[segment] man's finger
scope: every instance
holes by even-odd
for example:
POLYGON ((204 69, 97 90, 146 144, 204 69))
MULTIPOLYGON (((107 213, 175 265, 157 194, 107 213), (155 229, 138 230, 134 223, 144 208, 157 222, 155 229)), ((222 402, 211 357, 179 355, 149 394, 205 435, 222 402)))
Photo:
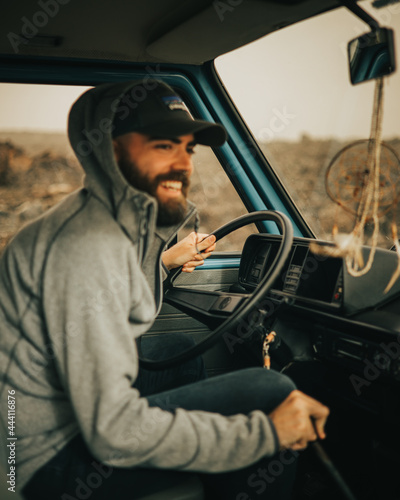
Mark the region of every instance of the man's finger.
POLYGON ((288 448, 291 448, 293 450, 303 450, 307 448, 308 442, 307 440, 303 439, 302 439, 293 444, 288 448))
POLYGON ((193 272, 196 267, 201 265, 204 264, 204 259, 197 261, 191 261, 183 265, 182 270, 184 272, 193 272))
POLYGON ((209 247, 205 249, 203 253, 211 253, 215 250, 216 246, 215 242, 214 244, 209 247))
POLYGON ((324 428, 328 417, 329 411, 328 409, 326 416, 320 416, 319 418, 311 417, 311 418, 313 422, 314 429, 319 439, 325 439, 326 435, 324 428))
POLYGON ((200 255, 201 259, 203 259, 203 260, 208 258, 211 254, 212 256, 212 251, 209 252, 205 251, 207 252, 202 252, 200 255))
POLYGON ((216 239, 214 235, 211 235, 205 238, 200 241, 198 241, 197 245, 200 250, 207 250, 212 246, 215 244, 216 239))

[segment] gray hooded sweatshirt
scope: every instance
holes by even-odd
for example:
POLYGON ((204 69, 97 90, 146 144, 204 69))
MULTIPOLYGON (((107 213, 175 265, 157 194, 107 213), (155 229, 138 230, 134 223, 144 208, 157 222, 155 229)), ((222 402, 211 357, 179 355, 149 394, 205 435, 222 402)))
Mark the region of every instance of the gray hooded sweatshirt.
MULTIPOLYGON (((7 395, 15 390, 16 410, 15 428, 17 469, 16 481, 18 489, 22 488, 37 470, 58 453, 72 438, 81 433, 93 456, 109 466, 128 468, 135 466, 208 472, 228 471, 246 466, 276 452, 278 443, 270 419, 261 411, 227 417, 215 413, 177 409, 168 411, 152 406, 132 386, 138 374, 138 357, 135 339, 147 331, 153 323, 161 303, 161 253, 178 228, 156 228, 156 199, 129 186, 120 172, 114 158, 110 133, 113 115, 125 111, 116 103, 132 84, 102 85, 86 93, 73 105, 69 121, 70 141, 86 173, 84 187, 23 229, 6 248, 0 264, 0 396, 1 434, 7 437, 7 395)), ((6 446, 4 442, 1 451, 3 463, 7 467, 6 446)))

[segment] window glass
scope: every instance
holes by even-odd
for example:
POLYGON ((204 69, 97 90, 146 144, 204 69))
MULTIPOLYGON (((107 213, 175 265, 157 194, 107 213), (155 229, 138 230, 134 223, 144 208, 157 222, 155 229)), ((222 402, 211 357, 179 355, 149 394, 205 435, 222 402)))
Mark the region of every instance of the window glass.
POLYGON ((66 132, 67 117, 71 105, 86 88, 80 87, 54 86, 13 84, 0 84, 0 253, 12 236, 26 223, 37 217, 81 185, 82 171, 69 144, 66 132))
MULTIPOLYGON (((199 232, 206 233, 212 232, 228 222, 248 212, 211 148, 197 145, 195 149, 194 162, 194 170, 191 183, 190 198, 196 205, 200 220, 199 232)), ((216 251, 240 251, 247 236, 254 232, 258 232, 254 225, 249 225, 230 234, 217 243, 216 251)), ((193 229, 193 224, 188 224, 181 233, 181 238, 193 229)))
MULTIPOLYGON (((0 84, 0 254, 8 241, 22 226, 40 215, 67 195, 82 185, 83 172, 69 144, 66 131, 68 113, 72 104, 87 88, 83 87, 42 85, 0 84)), ((200 232, 209 233, 236 216, 247 212, 240 199, 210 148, 197 146, 197 152, 194 157, 195 171, 192 181, 191 198, 198 206, 201 219, 200 232)), ((241 235, 237 232, 229 239, 222 240, 218 246, 218 250, 233 250, 240 249, 244 237, 249 231, 244 230, 241 235)))
MULTIPOLYGON (((348 72, 347 43, 354 38, 369 31, 369 27, 344 7, 280 30, 217 59, 216 67, 224 84, 266 157, 314 233, 319 238, 330 239, 334 220, 338 222, 341 230, 350 232, 354 225, 354 215, 338 207, 326 193, 325 184, 327 169, 334 156, 343 148, 358 139, 369 139, 375 81, 351 85, 348 72)), ((400 76, 398 71, 385 80, 382 137, 400 158, 400 132, 398 121, 400 114, 400 76)), ((395 29, 396 54, 400 54, 400 4, 393 4, 381 9, 373 9, 368 1, 362 4, 383 26, 395 29)), ((399 164, 396 158, 387 161, 383 176, 395 208, 398 191, 399 164)), ((352 189, 346 196, 354 197, 360 187, 355 180, 353 165, 349 164, 341 180, 334 179, 334 189, 338 188, 339 181, 349 179, 344 184, 352 189)), ((392 210, 380 219, 381 230, 380 246, 391 245, 388 229, 396 211, 392 210)))

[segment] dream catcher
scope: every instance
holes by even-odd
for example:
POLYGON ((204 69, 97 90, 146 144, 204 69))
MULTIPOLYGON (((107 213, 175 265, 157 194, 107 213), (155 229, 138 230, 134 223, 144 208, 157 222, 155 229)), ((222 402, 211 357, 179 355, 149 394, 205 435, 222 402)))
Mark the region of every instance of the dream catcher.
POLYGON ((344 258, 349 274, 356 277, 364 275, 371 269, 378 242, 381 217, 389 213, 393 216, 391 224, 391 235, 398 258, 398 265, 390 281, 385 289, 385 293, 391 288, 400 274, 400 248, 395 217, 399 195, 397 187, 400 176, 400 161, 395 151, 388 145, 381 141, 381 133, 383 98, 383 77, 376 81, 370 139, 357 141, 345 147, 333 158, 326 171, 325 183, 328 196, 336 203, 338 207, 353 215, 355 219, 353 230, 348 234, 339 233, 337 220, 336 219, 332 231, 334 242, 334 247, 321 246, 316 243, 311 244, 310 248, 314 253, 344 258), (366 239, 366 224, 372 225, 371 247, 366 263, 363 257, 362 248, 366 239))

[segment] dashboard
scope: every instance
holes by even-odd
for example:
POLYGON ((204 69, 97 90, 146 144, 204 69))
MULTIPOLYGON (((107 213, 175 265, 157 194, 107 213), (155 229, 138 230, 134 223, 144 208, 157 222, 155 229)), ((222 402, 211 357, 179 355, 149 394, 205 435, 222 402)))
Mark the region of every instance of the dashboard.
MULTIPOLYGON (((354 373, 363 374, 367 366, 378 366, 379 375, 400 384, 400 280, 385 294, 385 289, 397 266, 397 256, 395 252, 377 248, 372 269, 363 276, 355 277, 348 272, 344 259, 316 255, 310 251, 311 239, 294 238, 288 258, 283 268, 275 280, 264 303, 273 302, 273 314, 266 313, 266 327, 272 327, 288 347, 290 359, 296 361, 318 359, 324 362, 340 363, 349 370, 349 377, 354 373)), ((239 271, 233 284, 217 289, 207 290, 203 279, 205 271, 199 273, 199 286, 185 286, 185 277, 176 280, 176 284, 165 292, 165 301, 203 323, 213 330, 250 301, 252 293, 274 268, 281 242, 282 236, 259 233, 250 235, 244 244, 239 271)), ((368 259, 370 248, 362 247, 364 261, 368 259)), ((251 322, 250 313, 248 318, 244 318, 242 322, 251 322)), ((318 242, 322 245, 330 245, 325 242, 318 242)))
MULTIPOLYGON (((365 276, 355 277, 348 272, 344 259, 318 255, 311 252, 309 247, 312 240, 301 238, 294 238, 291 252, 284 268, 274 283, 270 292, 273 297, 288 297, 299 304, 307 304, 316 308, 350 315, 385 304, 400 294, 400 279, 396 282, 389 292, 385 294, 385 288, 397 265, 397 255, 393 252, 378 248, 375 254, 373 267, 365 276)), ((239 275, 239 284, 248 291, 254 290, 268 272, 274 266, 281 240, 280 236, 260 234, 255 234, 248 237, 243 250, 239 275)), ((368 258, 370 248, 364 246, 362 250, 364 261, 368 258)), ((328 242, 320 242, 321 245, 330 246, 328 242)))
MULTIPOLYGON (((376 372, 392 381, 400 382, 400 280, 385 294, 385 289, 397 265, 397 254, 388 250, 377 248, 372 269, 363 276, 355 277, 349 274, 344 259, 316 255, 310 251, 310 239, 294 238, 289 257, 282 271, 273 284, 269 294, 270 299, 289 304, 289 309, 279 316, 276 327, 289 345, 297 358, 311 357, 344 365, 353 373, 376 372)), ((280 236, 255 234, 248 237, 244 246, 239 273, 239 285, 248 292, 253 291, 274 266, 281 240, 280 236)), ((370 247, 362 247, 364 261, 368 258, 370 247)), ((321 242, 324 246, 330 243, 321 242)))

